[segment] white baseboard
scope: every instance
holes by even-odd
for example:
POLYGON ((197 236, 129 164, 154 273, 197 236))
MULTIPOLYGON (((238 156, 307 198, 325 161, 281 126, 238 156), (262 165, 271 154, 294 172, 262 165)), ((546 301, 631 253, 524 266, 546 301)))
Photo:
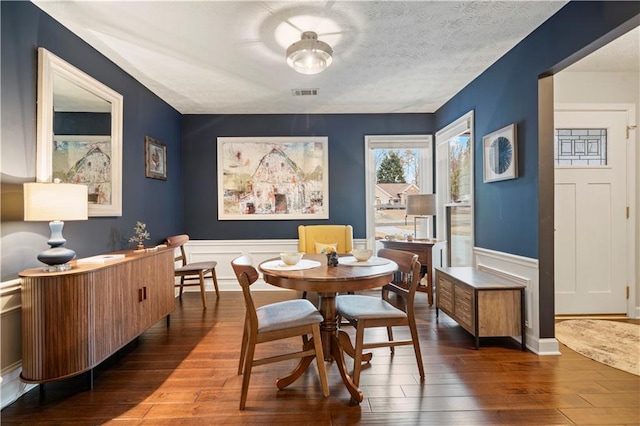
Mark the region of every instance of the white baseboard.
POLYGON ((554 338, 545 338, 537 340, 537 351, 532 348, 532 352, 542 356, 547 355, 561 355, 559 349, 559 345, 558 341, 554 338))
POLYGON ((21 369, 21 365, 17 365, 12 368, 6 369, 9 371, 3 373, 0 379, 0 393, 1 397, 0 404, 0 408, 4 408, 12 403, 20 397, 38 385, 34 384, 26 384, 20 380, 21 369))

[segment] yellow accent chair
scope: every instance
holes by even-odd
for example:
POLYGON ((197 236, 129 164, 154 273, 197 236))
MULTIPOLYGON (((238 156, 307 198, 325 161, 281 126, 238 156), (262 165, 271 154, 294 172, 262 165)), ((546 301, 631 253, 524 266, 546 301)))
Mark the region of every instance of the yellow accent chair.
POLYGON ((349 254, 353 249, 353 229, 351 225, 300 225, 298 228, 299 242, 299 251, 307 254, 320 253, 328 247, 335 248, 338 254, 349 254))
MULTIPOLYGON (((353 227, 350 225, 298 225, 299 245, 299 252, 310 254, 321 253, 325 250, 330 247, 335 250, 338 254, 349 254, 353 249, 353 227)), ((306 290, 302 295, 302 299, 307 297, 306 290)))

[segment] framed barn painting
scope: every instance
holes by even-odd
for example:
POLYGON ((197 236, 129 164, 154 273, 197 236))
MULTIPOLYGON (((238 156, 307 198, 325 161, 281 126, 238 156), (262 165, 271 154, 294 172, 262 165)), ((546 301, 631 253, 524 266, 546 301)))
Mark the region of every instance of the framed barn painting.
POLYGON ((45 164, 48 166, 39 171, 39 176, 51 176, 50 182, 58 178, 62 183, 84 184, 88 186, 88 215, 92 217, 109 216, 120 216, 122 209, 121 176, 121 148, 119 144, 115 145, 111 136, 53 135, 53 145, 50 150, 38 153, 38 166, 45 164), (47 155, 51 157, 40 158, 47 155))
POLYGON ((217 143, 218 199, 218 220, 273 220, 328 219, 328 137, 218 137, 217 143))

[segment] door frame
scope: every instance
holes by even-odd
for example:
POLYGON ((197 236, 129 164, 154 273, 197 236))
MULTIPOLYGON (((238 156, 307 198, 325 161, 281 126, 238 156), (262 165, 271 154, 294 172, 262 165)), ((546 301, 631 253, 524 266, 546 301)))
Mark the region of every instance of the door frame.
POLYGON ((631 237, 627 239, 627 265, 625 273, 626 281, 629 288, 629 295, 627 299, 627 317, 636 318, 640 312, 636 312, 636 298, 639 284, 636 280, 637 259, 636 254, 638 244, 636 231, 637 215, 636 210, 637 200, 636 170, 638 166, 636 159, 636 132, 637 120, 635 104, 621 103, 554 103, 554 112, 559 111, 601 111, 622 112, 626 113, 627 119, 626 183, 627 181, 626 197, 629 214, 626 225, 626 233, 631 237))

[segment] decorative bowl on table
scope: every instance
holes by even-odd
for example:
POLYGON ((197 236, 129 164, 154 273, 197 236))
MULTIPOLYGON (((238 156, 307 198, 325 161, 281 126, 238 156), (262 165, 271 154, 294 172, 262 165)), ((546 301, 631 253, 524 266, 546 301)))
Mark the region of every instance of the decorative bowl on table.
POLYGON ((304 253, 296 252, 284 252, 279 254, 281 259, 285 264, 290 266, 295 265, 300 261, 304 253))
POLYGON ((370 249, 353 249, 352 251, 352 255, 359 261, 366 261, 370 259, 373 253, 374 252, 370 249))

